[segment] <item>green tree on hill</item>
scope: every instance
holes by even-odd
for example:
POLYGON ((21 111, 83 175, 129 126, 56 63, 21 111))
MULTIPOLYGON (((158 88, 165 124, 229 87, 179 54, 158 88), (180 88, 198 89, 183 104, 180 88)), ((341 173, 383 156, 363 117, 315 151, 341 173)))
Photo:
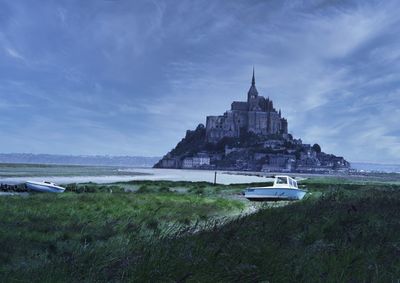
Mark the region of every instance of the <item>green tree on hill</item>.
POLYGON ((321 153, 321 148, 319 144, 314 144, 312 147, 313 150, 318 153, 321 153))

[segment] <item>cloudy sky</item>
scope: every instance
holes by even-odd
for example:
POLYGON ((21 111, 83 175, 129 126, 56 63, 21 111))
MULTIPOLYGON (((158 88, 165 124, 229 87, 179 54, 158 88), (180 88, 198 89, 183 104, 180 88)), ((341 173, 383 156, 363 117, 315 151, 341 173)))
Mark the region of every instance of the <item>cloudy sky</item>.
POLYGON ((205 122, 206 115, 223 114, 233 100, 245 100, 251 79, 251 68, 256 67, 256 84, 260 94, 271 98, 289 122, 289 131, 307 143, 319 143, 324 151, 342 156, 351 161, 368 161, 386 163, 400 163, 400 3, 396 1, 263 1, 226 1, 96 0, 40 1, 0 0, 0 149, 3 153, 20 152, 72 154, 102 154, 158 156, 165 154, 184 136, 186 130, 205 122))

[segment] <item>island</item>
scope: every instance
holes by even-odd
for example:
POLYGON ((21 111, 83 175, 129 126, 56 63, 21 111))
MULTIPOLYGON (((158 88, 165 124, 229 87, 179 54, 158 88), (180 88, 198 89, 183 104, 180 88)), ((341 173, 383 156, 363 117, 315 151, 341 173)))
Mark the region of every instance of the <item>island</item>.
POLYGON ((207 116, 205 125, 200 123, 195 130, 188 130, 185 136, 176 146, 154 165, 155 168, 198 169, 245 171, 281 172, 316 173, 349 172, 351 164, 342 157, 323 152, 319 144, 304 144, 300 138, 295 138, 288 131, 288 121, 283 117, 280 109, 276 110, 272 100, 258 94, 255 82, 254 67, 250 89, 247 94, 247 101, 232 101, 231 109, 218 116, 207 116))

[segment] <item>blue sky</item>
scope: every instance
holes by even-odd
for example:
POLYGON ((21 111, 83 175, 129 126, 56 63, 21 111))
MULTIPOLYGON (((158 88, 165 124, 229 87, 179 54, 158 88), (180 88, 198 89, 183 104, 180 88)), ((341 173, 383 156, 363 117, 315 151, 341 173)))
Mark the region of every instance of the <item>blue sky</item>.
POLYGON ((307 143, 318 142, 324 151, 342 156, 351 161, 367 161, 389 163, 400 163, 400 3, 396 1, 192 1, 145 1, 101 0, 39 1, 0 0, 0 127, 2 134, 0 141, 0 152, 20 152, 74 154, 100 154, 156 156, 166 154, 184 135, 186 130, 205 122, 206 115, 223 114, 233 100, 245 100, 250 83, 252 66, 256 67, 256 84, 260 94, 271 98, 289 122, 289 131, 307 143))

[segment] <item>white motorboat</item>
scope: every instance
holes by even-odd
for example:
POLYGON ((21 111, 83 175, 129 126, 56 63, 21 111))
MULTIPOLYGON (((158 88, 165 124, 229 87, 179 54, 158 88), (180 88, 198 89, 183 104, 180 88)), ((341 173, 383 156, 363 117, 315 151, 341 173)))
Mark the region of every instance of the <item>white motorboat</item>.
POLYGON ((24 184, 26 184, 27 188, 33 191, 41 192, 45 192, 60 193, 64 192, 65 188, 62 187, 55 184, 51 182, 46 181, 40 182, 32 181, 28 181, 24 184))
POLYGON ((274 181, 273 186, 265 187, 249 187, 244 191, 244 195, 247 199, 251 200, 266 201, 289 200, 300 200, 306 195, 307 191, 298 188, 297 181, 292 178, 288 176, 276 176, 274 181))

